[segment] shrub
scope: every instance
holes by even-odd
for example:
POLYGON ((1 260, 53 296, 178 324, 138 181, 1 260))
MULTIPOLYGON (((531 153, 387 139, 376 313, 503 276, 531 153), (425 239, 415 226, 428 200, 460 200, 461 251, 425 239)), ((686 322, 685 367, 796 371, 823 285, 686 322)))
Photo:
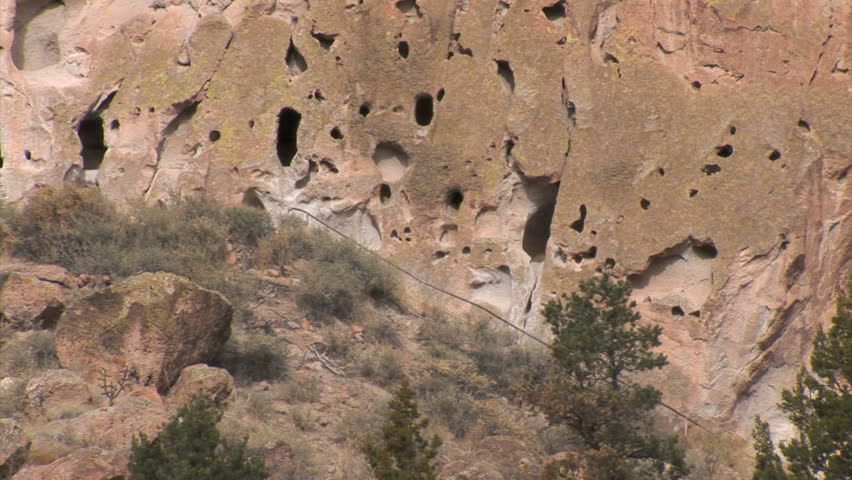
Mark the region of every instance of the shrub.
POLYGON ((149 440, 144 433, 133 439, 128 467, 135 480, 159 480, 167 478, 173 480, 261 480, 270 476, 261 460, 247 456, 245 442, 231 443, 222 438, 216 426, 221 416, 206 399, 196 398, 181 408, 155 439, 149 440))
POLYGON ((377 346, 366 350, 360 355, 360 372, 364 377, 369 379, 378 385, 385 386, 397 383, 404 377, 404 371, 402 365, 403 360, 401 355, 398 351, 386 346, 377 346))
POLYGON ((464 438, 480 418, 480 411, 477 406, 474 396, 457 385, 448 384, 444 389, 433 391, 424 396, 424 410, 434 419, 441 422, 457 438, 464 438))
POLYGON ((347 362, 353 360, 355 343, 350 328, 340 323, 335 323, 337 324, 325 326, 322 331, 325 349, 323 353, 347 362))
POLYGON ((28 377, 39 371, 59 367, 53 333, 49 331, 34 331, 32 332, 18 333, 12 336, 0 349, 0 378, 8 376, 28 377))
POLYGON ((318 232, 309 230, 302 220, 292 217, 285 217, 279 224, 275 232, 265 236, 258 242, 258 248, 256 254, 256 262, 259 266, 268 267, 278 267, 289 264, 298 259, 308 259, 312 258, 315 245, 320 236, 318 232))
POLYGON ((369 342, 374 343, 378 343, 395 347, 400 347, 402 342, 398 329, 391 318, 378 312, 364 324, 364 338, 369 342))
POLYGON ((291 380, 281 385, 278 390, 278 397, 289 403, 312 403, 320 400, 322 392, 322 385, 315 377, 308 377, 295 380, 291 380))
POLYGON ((243 338, 232 337, 227 343, 212 365, 228 370, 238 384, 243 385, 263 381, 277 381, 285 379, 288 373, 288 347, 283 340, 263 335, 250 335, 243 338))

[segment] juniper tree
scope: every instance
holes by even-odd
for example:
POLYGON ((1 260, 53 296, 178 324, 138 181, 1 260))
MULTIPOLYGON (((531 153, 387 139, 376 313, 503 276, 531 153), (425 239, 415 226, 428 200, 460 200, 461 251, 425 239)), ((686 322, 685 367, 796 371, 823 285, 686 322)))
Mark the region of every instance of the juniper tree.
POLYGON ((437 455, 441 442, 437 435, 430 442, 423 439, 422 432, 428 425, 428 419, 421 419, 414 397, 414 392, 411 388, 408 381, 404 379, 389 405, 390 412, 388 422, 383 429, 381 443, 369 442, 363 450, 377 480, 438 480, 432 462, 437 455))
POLYGON ((787 476, 783 468, 781 460, 776 451, 772 441, 768 423, 763 421, 760 417, 755 417, 755 426, 752 435, 755 441, 754 447, 755 453, 755 465, 752 480, 786 480, 787 476))
POLYGON ((545 414, 551 423, 565 425, 577 436, 589 470, 595 472, 595 478, 614 480, 638 478, 640 471, 662 478, 679 478, 688 472, 683 453, 674 437, 662 436, 653 433, 653 409, 661 402, 661 393, 653 387, 634 383, 630 375, 661 368, 667 363, 666 356, 653 352, 660 344, 661 327, 639 325, 640 316, 630 298, 631 288, 628 282, 617 280, 608 272, 580 283, 579 291, 547 303, 542 312, 554 335, 552 354, 558 373, 539 385, 526 384, 521 390, 522 395, 545 414))
POLYGON ((156 438, 150 441, 144 433, 133 439, 128 467, 134 480, 263 480, 269 476, 262 460, 247 456, 245 442, 231 443, 222 439, 216 427, 220 414, 207 399, 196 397, 179 410, 156 438))

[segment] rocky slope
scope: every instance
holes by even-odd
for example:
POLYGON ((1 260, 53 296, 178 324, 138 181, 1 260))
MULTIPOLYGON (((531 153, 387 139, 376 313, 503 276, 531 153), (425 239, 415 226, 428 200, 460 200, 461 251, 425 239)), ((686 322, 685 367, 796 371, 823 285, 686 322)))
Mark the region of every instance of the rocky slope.
POLYGON ((745 435, 755 412, 779 421, 771 408, 806 357, 815 328, 831 316, 837 287, 849 276, 852 253, 852 204, 848 180, 852 151, 852 98, 849 79, 850 3, 839 0, 800 2, 701 1, 405 0, 239 1, 203 0, 0 0, 0 186, 9 201, 19 200, 38 185, 74 181, 96 183, 111 199, 155 202, 200 192, 228 202, 242 202, 282 215, 294 206, 316 213, 374 249, 458 293, 491 306, 533 331, 544 330, 536 313, 541 303, 603 267, 631 277, 645 318, 663 324, 670 365, 664 386, 672 403, 695 417, 724 423, 745 435))

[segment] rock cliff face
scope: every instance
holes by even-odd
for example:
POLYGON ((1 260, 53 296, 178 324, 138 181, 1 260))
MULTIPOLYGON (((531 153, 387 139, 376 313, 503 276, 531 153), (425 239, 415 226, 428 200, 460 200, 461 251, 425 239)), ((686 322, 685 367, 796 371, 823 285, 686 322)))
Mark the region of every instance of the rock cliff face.
POLYGON ((630 277, 645 318, 663 324, 670 363, 663 385, 674 405, 700 418, 726 422, 745 434, 755 413, 766 415, 807 355, 816 326, 831 316, 837 287, 844 284, 852 264, 852 204, 848 180, 852 151, 852 97, 850 93, 850 3, 845 1, 649 0, 606 1, 522 0, 246 0, 0 0, 0 188, 14 202, 37 186, 71 181, 95 183, 111 198, 155 202, 201 192, 221 200, 245 203, 281 215, 294 206, 316 213, 370 247, 460 294, 490 305, 531 330, 544 331, 536 314, 541 303, 604 267, 630 277))

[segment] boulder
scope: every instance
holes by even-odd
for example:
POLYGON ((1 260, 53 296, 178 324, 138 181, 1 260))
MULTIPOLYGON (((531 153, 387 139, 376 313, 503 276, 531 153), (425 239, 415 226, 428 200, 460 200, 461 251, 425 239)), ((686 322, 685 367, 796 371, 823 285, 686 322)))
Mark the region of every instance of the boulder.
POLYGON ((26 438, 20 425, 13 419, 0 419, 0 479, 8 479, 18 471, 25 461, 31 445, 30 441, 26 438))
POLYGON ((59 320, 56 331, 57 354, 62 365, 81 373, 94 382, 105 376, 109 379, 118 378, 126 368, 135 380, 145 386, 154 386, 162 394, 166 393, 185 367, 212 360, 229 337, 232 309, 230 302, 219 293, 205 289, 185 278, 161 272, 137 275, 82 299, 71 305, 59 320))
POLYGON ((177 381, 171 389, 166 399, 167 405, 173 408, 179 408, 197 395, 203 396, 218 404, 225 402, 230 396, 233 391, 235 383, 233 377, 224 369, 212 367, 202 364, 190 366, 184 369, 177 381))
POLYGON ((97 480, 127 478, 127 459, 126 455, 117 451, 104 450, 93 447, 77 450, 47 465, 35 466, 29 466, 21 470, 13 476, 11 480, 97 480))
POLYGON ((30 264, 22 265, 15 264, 0 270, 0 313, 15 329, 24 330, 39 328, 53 328, 64 310, 72 290, 76 286, 75 277, 59 266, 30 264))
POLYGON ((84 378, 75 372, 67 369, 47 370, 43 375, 30 379, 25 390, 25 412, 30 418, 52 420, 65 416, 76 414, 92 408, 92 396, 87 383, 84 378))

